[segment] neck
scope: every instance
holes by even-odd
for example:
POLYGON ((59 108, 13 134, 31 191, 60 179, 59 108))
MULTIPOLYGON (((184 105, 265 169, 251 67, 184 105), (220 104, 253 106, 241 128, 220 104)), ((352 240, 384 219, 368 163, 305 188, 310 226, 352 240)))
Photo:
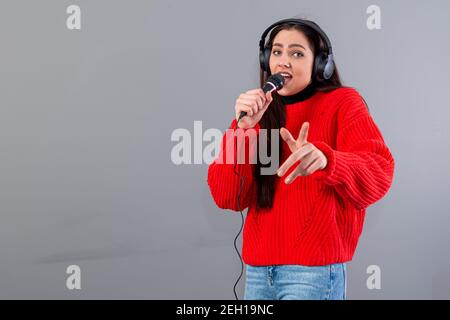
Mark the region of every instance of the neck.
POLYGON ((289 96, 280 96, 283 103, 285 105, 293 104, 299 102, 303 101, 311 97, 316 91, 314 85, 311 83, 301 91, 293 95, 289 96))

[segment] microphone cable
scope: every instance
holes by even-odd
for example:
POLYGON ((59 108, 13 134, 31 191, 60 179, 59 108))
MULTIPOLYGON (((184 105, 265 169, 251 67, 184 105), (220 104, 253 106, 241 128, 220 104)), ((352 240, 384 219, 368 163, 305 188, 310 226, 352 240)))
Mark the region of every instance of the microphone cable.
POLYGON ((242 231, 244 223, 244 219, 242 210, 240 206, 240 197, 244 184, 244 177, 239 174, 236 170, 236 161, 234 164, 234 171, 235 175, 238 175, 241 181, 241 182, 239 190, 237 197, 238 210, 240 211, 241 219, 241 226, 239 231, 234 240, 234 246, 237 253, 239 257, 241 264, 241 271, 239 276, 235 284, 234 285, 233 289, 236 300, 239 300, 237 295, 236 292, 236 287, 241 278, 243 274, 244 268, 244 266, 241 255, 237 247, 236 242, 238 238, 242 231))

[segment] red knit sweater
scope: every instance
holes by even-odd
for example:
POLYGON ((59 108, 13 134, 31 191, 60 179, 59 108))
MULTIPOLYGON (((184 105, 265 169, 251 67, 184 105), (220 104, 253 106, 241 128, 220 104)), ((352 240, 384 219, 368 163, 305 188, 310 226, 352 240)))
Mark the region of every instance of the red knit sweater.
MULTIPOLYGON (((282 177, 276 176, 274 203, 272 209, 256 210, 256 181, 253 177, 253 164, 248 161, 243 164, 237 164, 236 169, 244 178, 244 185, 240 196, 241 209, 248 208, 243 234, 242 256, 245 263, 257 266, 292 264, 315 266, 346 262, 352 259, 362 230, 367 207, 379 200, 386 194, 392 184, 394 169, 394 160, 367 108, 358 92, 351 88, 339 88, 327 93, 317 92, 307 100, 286 105, 286 127, 296 140, 302 125, 307 120, 309 124, 308 140, 324 153, 328 160, 327 167, 308 176, 299 176, 290 184, 285 184, 284 179, 297 167, 298 163, 293 165, 282 177)), ((241 182, 240 177, 234 174, 234 163, 218 163, 218 159, 234 149, 237 144, 223 135, 219 157, 209 165, 207 180, 213 199, 220 208, 238 211, 237 198, 241 182)), ((291 152, 288 146, 280 137, 282 144, 282 154, 279 165, 283 164, 291 152)), ((236 120, 233 120, 229 129, 236 129, 236 120)), ((254 128, 259 130, 259 124, 254 128)))

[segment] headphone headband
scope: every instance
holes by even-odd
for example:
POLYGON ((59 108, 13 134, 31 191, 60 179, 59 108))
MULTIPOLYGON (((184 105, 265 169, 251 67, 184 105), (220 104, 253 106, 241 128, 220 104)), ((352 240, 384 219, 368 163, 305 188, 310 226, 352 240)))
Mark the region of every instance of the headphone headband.
POLYGON ((288 23, 294 23, 300 25, 306 26, 314 30, 319 33, 319 34, 325 42, 328 52, 329 55, 333 54, 332 53, 332 48, 331 43, 328 37, 325 33, 316 23, 312 21, 294 18, 290 18, 288 19, 284 19, 274 23, 267 28, 263 33, 260 40, 259 44, 260 50, 264 50, 265 44, 265 39, 268 34, 271 30, 277 26, 288 23))

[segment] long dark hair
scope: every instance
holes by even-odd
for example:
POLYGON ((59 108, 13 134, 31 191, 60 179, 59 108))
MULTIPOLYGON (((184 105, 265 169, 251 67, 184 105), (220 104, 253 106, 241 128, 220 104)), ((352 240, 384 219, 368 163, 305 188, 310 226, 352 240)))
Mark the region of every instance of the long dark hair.
MULTIPOLYGON (((253 174, 256 181, 257 188, 256 199, 256 205, 257 209, 272 208, 275 188, 276 175, 261 175, 261 168, 270 166, 270 162, 267 166, 261 163, 258 155, 253 174)), ((272 158, 270 135, 271 129, 279 129, 285 125, 286 121, 286 117, 285 106, 278 94, 275 91, 272 95, 273 101, 264 114, 259 123, 261 128, 267 129, 267 155, 272 158)), ((282 30, 296 29, 304 34, 308 41, 309 45, 313 52, 315 57, 318 52, 325 50, 326 46, 323 40, 316 31, 308 27, 302 25, 287 23, 276 27, 271 31, 268 43, 271 46, 276 35, 282 30)), ((327 80, 321 81, 316 79, 312 73, 312 85, 316 91, 328 92, 333 90, 342 86, 337 68, 335 63, 334 73, 331 78, 327 80)), ((270 74, 260 69, 260 86, 262 87, 270 75, 270 74)), ((282 151, 282 143, 279 142, 278 159, 282 159, 281 155, 282 151)))

